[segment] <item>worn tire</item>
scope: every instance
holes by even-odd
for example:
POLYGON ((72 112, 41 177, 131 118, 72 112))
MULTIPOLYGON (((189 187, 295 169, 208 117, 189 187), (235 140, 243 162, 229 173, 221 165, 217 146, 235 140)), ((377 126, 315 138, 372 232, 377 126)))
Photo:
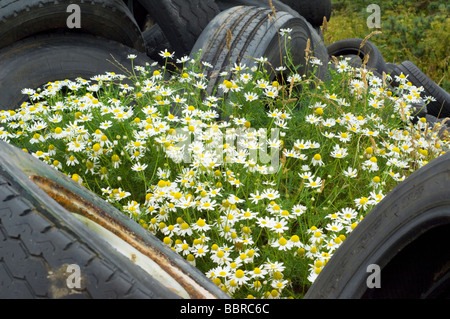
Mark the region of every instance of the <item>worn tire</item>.
POLYGON ((303 16, 304 16, 307 21, 311 23, 314 27, 318 27, 322 25, 324 16, 328 22, 331 16, 332 9, 331 0, 280 0, 284 3, 288 5, 293 9, 303 16))
MULTIPOLYGON (((208 94, 213 94, 213 89, 224 79, 219 76, 220 72, 225 71, 236 63, 244 64, 248 67, 252 67, 256 63, 252 58, 266 57, 274 69, 281 64, 281 59, 286 54, 284 45, 280 50, 277 29, 284 28, 292 28, 291 39, 293 65, 305 64, 305 51, 307 40, 311 38, 311 48, 315 49, 313 55, 321 60, 323 65, 316 74, 319 79, 323 79, 328 63, 328 58, 325 47, 317 33, 305 19, 295 17, 285 12, 279 12, 277 16, 276 27, 269 21, 268 14, 272 11, 260 7, 238 6, 224 11, 213 19, 196 42, 191 54, 195 56, 201 50, 200 60, 210 63, 213 67, 209 72, 208 94), (227 30, 231 32, 230 50, 227 49, 227 30)), ((309 68, 303 66, 299 73, 303 75, 309 72, 309 68)), ((276 74, 272 72, 274 79, 276 74)))
POLYGON ((146 52, 149 57, 153 60, 157 61, 163 66, 165 62, 165 59, 161 57, 159 53, 167 49, 168 51, 172 52, 172 48, 169 42, 158 24, 155 24, 143 32, 143 35, 146 47, 146 52))
POLYGON ((408 80, 414 85, 418 87, 423 87, 424 91, 423 95, 435 97, 436 101, 430 102, 427 106, 428 114, 432 115, 438 118, 450 117, 450 94, 443 89, 425 74, 411 61, 404 61, 397 65, 393 65, 391 71, 391 76, 398 76, 402 73, 408 76, 408 80))
POLYGON ((429 126, 429 129, 435 131, 433 132, 437 132, 440 138, 449 137, 450 137, 450 131, 449 126, 450 122, 442 118, 438 118, 434 116, 429 114, 425 114, 424 116, 429 126))
POLYGON ((386 73, 390 75, 395 67, 397 67, 397 64, 389 62, 387 62, 386 65, 386 71, 387 71, 386 73))
POLYGON ((75 32, 80 32, 87 33, 113 40, 133 48, 141 52, 145 52, 145 46, 140 29, 135 19, 128 8, 122 0, 98 0, 80 1, 64 0, 60 1, 52 0, 6 0, 0 2, 0 48, 6 47, 21 39, 41 33, 50 32, 58 29, 65 30, 70 30, 67 26, 67 20, 71 12, 66 12, 68 5, 74 3, 80 6, 81 14, 81 29, 71 29, 75 32))
MULTIPOLYGON (((237 6, 250 6, 259 7, 267 9, 271 9, 269 1, 254 0, 216 0, 216 2, 221 11, 224 11, 237 6)), ((286 12, 296 17, 302 16, 295 10, 281 0, 272 0, 273 7, 274 7, 276 12, 286 12)))
POLYGON ((450 153, 447 152, 415 172, 386 195, 384 199, 372 209, 335 252, 304 297, 308 299, 318 299, 401 298, 417 299, 422 298, 450 298, 450 252, 447 239, 450 228, 450 153), (367 283, 374 278, 369 278, 373 271, 369 269, 369 265, 377 265, 381 268, 379 273, 380 287, 369 288, 367 283))
POLYGON ((10 160, 4 160, 5 147, 10 147, 1 142, 2 156, 0 171, 0 299, 67 298, 175 298, 176 295, 160 284, 140 268, 125 258, 53 200, 36 185, 10 160), (70 286, 72 270, 68 267, 77 264, 81 277, 80 286, 70 286))
POLYGON ((196 268, 133 220, 96 195, 74 181, 70 178, 29 154, 0 140, 0 298, 166 298, 230 298, 225 293, 196 268), (67 269, 68 265, 78 265, 81 281, 79 287, 68 287, 67 283, 71 274, 67 269))
POLYGON ((330 57, 333 56, 337 57, 342 56, 357 55, 363 62, 367 55, 369 56, 366 66, 369 70, 375 70, 380 74, 387 73, 386 63, 381 53, 377 47, 370 41, 366 41, 362 49, 360 46, 364 39, 354 38, 347 38, 349 39, 340 40, 330 44, 327 46, 327 50, 330 57))
MULTIPOLYGON (((361 68, 363 64, 363 62, 361 58, 357 55, 353 54, 348 54, 350 55, 343 55, 336 57, 338 60, 345 59, 349 58, 348 64, 352 67, 355 68, 361 68)), ((336 69, 336 66, 333 62, 330 66, 331 69, 336 69)))
POLYGON ((177 56, 181 56, 189 54, 196 41, 206 26, 220 11, 214 0, 157 0, 138 0, 141 5, 145 8, 153 19, 160 27, 171 46, 177 56))
POLYGON ((128 54, 134 54, 138 56, 134 61, 134 65, 143 65, 154 62, 144 54, 117 42, 90 35, 70 33, 66 34, 52 33, 26 38, 0 50, 0 109, 14 109, 29 98, 22 94, 21 90, 27 88, 36 89, 50 82, 58 80, 73 79, 80 77, 87 79, 93 76, 108 72, 125 73, 114 61, 113 57, 127 69, 131 69, 131 61, 127 58, 128 54))

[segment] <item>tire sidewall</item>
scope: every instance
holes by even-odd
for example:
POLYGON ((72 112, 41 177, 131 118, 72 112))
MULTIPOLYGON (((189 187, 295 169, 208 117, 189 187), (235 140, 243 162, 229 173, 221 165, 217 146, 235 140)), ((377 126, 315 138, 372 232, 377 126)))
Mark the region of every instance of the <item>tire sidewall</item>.
POLYGON ((366 280, 368 275, 367 267, 372 264, 376 264, 382 269, 402 249, 412 242, 422 234, 436 227, 450 223, 450 214, 447 208, 444 214, 442 208, 450 207, 450 192, 448 186, 450 182, 450 152, 434 160, 414 173, 390 192, 386 196, 358 225, 348 236, 326 265, 304 298, 335 298, 354 299, 360 298, 367 289, 366 280))

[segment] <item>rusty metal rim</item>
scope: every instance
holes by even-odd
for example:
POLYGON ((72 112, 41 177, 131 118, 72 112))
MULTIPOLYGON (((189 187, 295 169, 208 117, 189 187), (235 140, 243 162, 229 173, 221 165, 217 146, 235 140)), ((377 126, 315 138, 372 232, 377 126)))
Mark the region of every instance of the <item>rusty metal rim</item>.
POLYGON ((164 254, 150 246, 144 244, 142 240, 125 225, 112 218, 105 212, 58 183, 44 177, 35 175, 29 177, 34 183, 68 211, 75 215, 81 215, 86 219, 91 221, 90 225, 95 224, 102 228, 121 240, 136 251, 152 261, 154 266, 159 265, 158 270, 155 266, 153 269, 157 273, 149 273, 162 284, 172 290, 176 290, 189 298, 217 298, 196 282, 179 268, 170 261, 164 254), (168 284, 173 281, 178 282, 179 288, 168 284), (168 279, 166 281, 160 279, 168 279), (178 289, 182 286, 182 290, 178 289))
MULTIPOLYGON (((76 234, 85 235, 86 230, 93 235, 93 231, 81 223, 72 213, 81 215, 114 234, 160 266, 162 270, 182 286, 184 290, 188 293, 190 298, 199 299, 229 299, 230 297, 201 272, 157 238, 121 212, 95 194, 80 185, 67 176, 20 149, 7 143, 0 141, 0 168, 11 177, 13 181, 25 189, 29 189, 31 193, 23 195, 43 208, 51 219, 55 218, 64 227, 73 228, 76 234), (47 199, 42 196, 44 194, 51 197, 47 199), (48 205, 53 209, 45 210, 48 205), (76 229, 82 225, 84 229, 76 229), (48 202, 50 198, 55 203, 48 202)), ((107 245, 106 241, 99 236, 95 236, 94 245, 107 245)), ((151 273, 150 277, 156 280, 151 273)))
POLYGON ((189 299, 190 297, 188 293, 181 285, 162 269, 159 265, 125 241, 107 229, 91 220, 91 219, 77 213, 72 212, 75 217, 109 243, 116 250, 148 273, 160 283, 175 293, 182 298, 189 299))

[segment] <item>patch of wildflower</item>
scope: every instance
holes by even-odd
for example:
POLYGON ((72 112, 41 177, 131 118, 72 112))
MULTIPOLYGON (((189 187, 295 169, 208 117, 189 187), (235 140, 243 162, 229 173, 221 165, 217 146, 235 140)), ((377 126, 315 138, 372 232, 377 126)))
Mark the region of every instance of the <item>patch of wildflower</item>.
MULTIPOLYGON (((208 65, 186 57, 177 61, 179 70, 173 74, 153 66, 135 66, 136 75, 127 77, 110 73, 86 79, 51 82, 40 90, 23 90, 31 97, 19 109, 0 112, 0 138, 22 148, 52 167, 66 174, 114 205, 198 268, 223 290, 235 298, 276 298, 301 297, 348 235, 368 212, 394 187, 411 173, 442 153, 448 143, 421 118, 413 125, 412 103, 423 101, 422 90, 411 85, 404 76, 394 79, 401 83, 399 90, 393 91, 366 69, 354 69, 342 61, 331 74, 333 79, 312 90, 309 80, 293 72, 285 85, 272 81, 262 67, 266 60, 258 57, 254 66, 235 65, 229 70, 234 76, 218 86, 219 96, 206 94, 208 65), (277 157, 276 165, 266 159, 277 157)), ((160 56, 171 60, 172 53, 164 50, 160 56)))

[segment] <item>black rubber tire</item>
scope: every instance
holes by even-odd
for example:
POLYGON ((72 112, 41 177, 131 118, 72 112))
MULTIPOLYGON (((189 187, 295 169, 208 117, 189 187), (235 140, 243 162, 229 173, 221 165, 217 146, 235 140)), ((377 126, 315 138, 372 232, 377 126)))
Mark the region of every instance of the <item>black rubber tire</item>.
MULTIPOLYGON (((237 6, 252 6, 264 8, 271 9, 269 1, 261 0, 216 0, 216 2, 221 11, 224 11, 237 6)), ((280 0, 272 0, 272 4, 276 12, 287 12, 296 17, 302 16, 295 10, 280 0)), ((303 18, 307 20, 306 17, 303 18)))
MULTIPOLYGON (((5 162, 3 157, 0 169, 0 299, 21 299, 48 298, 52 299, 69 298, 120 298, 177 298, 177 296, 159 283, 141 269, 123 256, 59 205, 36 185, 18 168, 11 161, 5 162), (79 287, 71 287, 67 285, 70 276, 69 265, 78 265, 82 278, 79 287)), ((0 142, 3 153, 5 147, 4 142, 0 142)), ((41 166, 45 163, 35 163, 41 166)))
POLYGON ((450 229, 450 153, 447 152, 416 171, 386 195, 384 199, 371 210, 335 252, 305 295, 305 299, 348 299, 371 298, 437 298, 450 296, 450 251, 447 240, 450 229), (368 266, 373 264, 380 266, 380 287, 369 288, 367 284, 373 271, 368 271, 368 266))
POLYGON ((131 71, 131 61, 127 58, 130 53, 138 56, 133 63, 137 65, 145 66, 145 63, 154 63, 145 54, 114 41, 86 34, 70 33, 51 33, 27 38, 0 50, 0 109, 14 109, 29 98, 22 94, 21 90, 27 88, 36 89, 50 82, 58 80, 73 79, 80 77, 87 79, 93 76, 103 74, 107 72, 125 73, 119 66, 115 65, 112 56, 121 64, 131 71))
POLYGON ((288 5, 293 9, 303 16, 304 16, 307 21, 311 23, 314 27, 318 27, 322 25, 324 17, 329 21, 331 16, 332 8, 331 0, 280 0, 284 3, 288 5))
MULTIPOLYGON (((351 67, 356 68, 361 68, 363 63, 362 59, 357 55, 351 54, 347 55, 342 55, 338 57, 335 57, 339 60, 350 58, 348 61, 348 63, 351 67)), ((335 69, 337 64, 333 63, 330 66, 331 69, 335 69)))
POLYGON ((143 32, 143 35, 146 46, 146 52, 149 57, 153 60, 157 61, 159 64, 164 65, 165 59, 160 56, 160 52, 166 50, 173 52, 172 48, 169 42, 158 24, 153 24, 152 26, 143 32))
POLYGON ((102 199, 57 170, 18 148, 0 140, 0 298, 168 298, 173 299, 188 296, 187 298, 230 298, 201 272, 137 223, 102 199), (111 242, 110 237, 106 238, 100 233, 85 225, 85 221, 80 221, 78 215, 83 215, 128 242, 141 253, 150 257, 162 270, 145 270, 139 266, 139 254, 134 258, 127 253, 123 255, 111 242), (67 271, 67 266, 72 264, 80 266, 81 284, 79 288, 68 289, 67 282, 71 273, 67 271), (184 288, 184 293, 178 294, 181 290, 168 282, 173 279, 184 288))
MULTIPOLYGON (((209 71, 210 79, 207 90, 208 94, 213 94, 213 90, 219 83, 225 79, 218 76, 220 72, 225 71, 236 63, 244 64, 248 67, 252 67, 256 63, 252 58, 266 57, 274 69, 281 65, 281 58, 286 55, 284 46, 280 51, 277 29, 285 28, 291 28, 291 54, 294 65, 305 64, 305 51, 307 40, 311 38, 311 50, 314 50, 313 55, 321 60, 323 64, 315 76, 322 80, 328 67, 328 57, 325 46, 317 33, 307 21, 301 17, 297 18, 286 12, 279 12, 277 16, 277 28, 269 20, 268 15, 271 11, 262 7, 238 6, 224 11, 213 19, 196 42, 191 54, 195 57, 201 49, 200 59, 211 64, 213 68, 209 71), (230 51, 227 47, 227 30, 231 31, 230 51)), ((309 72, 310 68, 303 66, 299 72, 302 76, 309 72)), ((276 74, 269 69, 272 73, 275 80, 276 74)), ((229 72, 227 79, 231 76, 229 72)))
MULTIPOLYGON (((352 68, 357 69, 361 69, 363 66, 363 61, 360 57, 356 55, 351 54, 349 55, 340 56, 336 59, 339 61, 343 59, 348 59, 349 57, 348 63, 352 68)), ((381 74, 377 71, 373 69, 371 70, 370 70, 374 75, 381 79, 383 79, 383 75, 381 74)), ((330 65, 330 69, 336 70, 336 65, 333 61, 330 65)), ((364 67, 367 69, 367 66, 364 67)))
POLYGON ((397 64, 389 62, 387 62, 386 65, 386 73, 390 75, 391 75, 392 72, 395 67, 397 67, 397 64))
POLYGON ((360 46, 364 39, 354 38, 347 38, 349 39, 340 40, 330 44, 327 47, 329 57, 334 56, 338 58, 341 56, 355 55, 360 57, 363 62, 366 56, 369 55, 369 58, 366 65, 366 68, 377 71, 380 74, 387 73, 386 63, 381 53, 377 47, 370 41, 366 41, 362 49, 360 46))
POLYGON ((196 41, 206 26, 220 11, 214 0, 138 0, 141 5, 147 10, 154 21, 159 25, 170 44, 176 55, 180 57, 189 54, 196 41))
POLYGON ((438 132, 440 138, 443 138, 445 133, 449 138, 450 136, 450 130, 448 126, 449 124, 450 126, 450 122, 446 121, 445 122, 443 118, 438 118, 434 116, 429 114, 425 114, 424 116, 429 126, 429 129, 438 132), (436 124, 439 124, 439 126, 435 128, 436 124))
POLYGON ((438 118, 450 117, 450 94, 447 92, 420 70, 412 61, 404 61, 403 62, 392 67, 391 76, 398 76, 402 73, 408 76, 408 80, 415 86, 424 88, 424 92, 421 96, 433 96, 437 101, 431 101, 427 106, 428 114, 432 115, 438 118))
POLYGON ((40 33, 49 32, 58 29, 87 33, 113 40, 133 48, 141 52, 145 52, 145 47, 143 38, 138 24, 125 3, 121 0, 100 0, 78 1, 64 0, 60 1, 54 0, 6 0, 0 2, 0 48, 6 47, 17 41, 40 33), (67 24, 67 20, 71 13, 66 12, 69 4, 74 3, 80 6, 81 14, 81 29, 68 29, 67 24))

